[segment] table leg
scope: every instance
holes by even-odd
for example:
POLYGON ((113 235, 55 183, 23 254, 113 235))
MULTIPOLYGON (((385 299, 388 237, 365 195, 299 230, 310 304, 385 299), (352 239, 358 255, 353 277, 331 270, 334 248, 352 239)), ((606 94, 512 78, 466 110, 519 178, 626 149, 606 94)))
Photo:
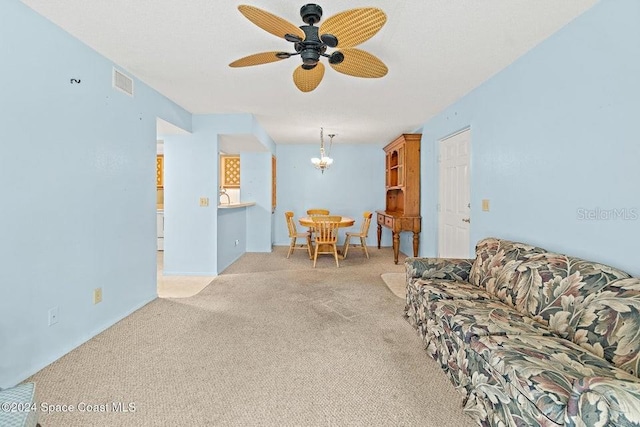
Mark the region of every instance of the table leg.
POLYGON ((379 224, 378 224, 377 229, 377 248, 379 249, 381 248, 381 244, 382 226, 379 224))
POLYGON ((396 264, 398 264, 399 248, 400 233, 394 231, 393 234, 393 242, 394 262, 396 264))
POLYGON ((413 235, 413 255, 414 257, 418 257, 419 241, 419 233, 414 232, 413 235))

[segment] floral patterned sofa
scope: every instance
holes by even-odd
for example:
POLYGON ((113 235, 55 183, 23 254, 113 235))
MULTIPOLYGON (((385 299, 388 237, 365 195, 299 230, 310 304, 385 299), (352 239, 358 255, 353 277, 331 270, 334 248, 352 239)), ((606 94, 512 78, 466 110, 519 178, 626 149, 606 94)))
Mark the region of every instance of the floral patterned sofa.
POLYGON ((457 389, 465 395, 464 411, 482 425, 531 426, 640 426, 640 280, 612 267, 552 252, 526 244, 488 237, 476 245, 476 259, 406 258, 405 263, 407 279, 405 316, 421 336, 429 354, 438 361, 457 389))

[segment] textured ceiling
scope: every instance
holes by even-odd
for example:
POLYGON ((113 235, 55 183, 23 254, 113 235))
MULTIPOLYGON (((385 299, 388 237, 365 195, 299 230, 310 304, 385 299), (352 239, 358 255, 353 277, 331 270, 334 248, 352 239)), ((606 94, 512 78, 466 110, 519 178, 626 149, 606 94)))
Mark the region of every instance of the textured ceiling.
MULTIPOLYGON (((207 0, 123 0, 96 1, 77 0, 21 0, 26 4, 192 113, 252 113, 276 143, 318 143, 320 126, 328 133, 336 133, 335 143, 387 143, 401 133, 414 131, 429 119, 499 71, 593 5, 597 0, 355 0, 350 2, 327 0, 320 3, 324 11, 323 20, 346 9, 358 7, 380 7, 387 15, 387 22, 380 32, 358 47, 375 55, 389 67, 388 75, 379 79, 363 79, 340 74, 328 66, 322 82, 314 92, 302 93, 293 85, 292 72, 301 63, 298 57, 253 67, 229 68, 229 63, 243 56, 266 51, 290 51, 291 44, 268 33, 247 20, 236 8, 239 3, 207 0)), ((299 26, 303 24, 298 11, 304 3, 257 0, 245 3, 264 9, 299 26)))

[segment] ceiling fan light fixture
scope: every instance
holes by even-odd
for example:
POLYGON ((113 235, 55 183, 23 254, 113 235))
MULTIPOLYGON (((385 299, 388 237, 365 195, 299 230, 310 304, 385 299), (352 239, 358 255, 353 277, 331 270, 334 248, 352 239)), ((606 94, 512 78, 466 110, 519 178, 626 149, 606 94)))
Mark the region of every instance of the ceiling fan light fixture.
POLYGON ((320 58, 320 54, 317 50, 309 48, 302 50, 300 54, 304 65, 316 65, 320 58))

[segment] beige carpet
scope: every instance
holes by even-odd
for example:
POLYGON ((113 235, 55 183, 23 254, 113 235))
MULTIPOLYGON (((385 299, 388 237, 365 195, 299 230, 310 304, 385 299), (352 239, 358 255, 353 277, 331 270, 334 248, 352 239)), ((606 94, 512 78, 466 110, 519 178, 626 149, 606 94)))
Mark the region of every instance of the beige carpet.
POLYGON ((43 427, 106 426, 450 426, 474 427, 475 423, 461 412, 461 398, 435 361, 426 354, 418 334, 402 317, 404 302, 395 296, 381 279, 381 273, 402 271, 402 266, 393 264, 391 249, 372 250, 371 259, 351 255, 336 268, 332 256, 321 257, 315 270, 301 250, 286 260, 286 248, 277 247, 272 254, 246 254, 192 298, 168 299, 158 298, 28 379, 36 382, 40 403, 108 405, 108 412, 79 411, 39 413, 43 427), (112 401, 136 411, 114 412, 112 401))
POLYGON ((211 276, 158 276, 157 285, 158 296, 161 298, 185 298, 194 296, 203 290, 215 278, 211 276))
POLYGON ((382 273, 381 277, 389 289, 398 297, 404 300, 406 297, 406 277, 405 273, 382 273))
POLYGON ((215 279, 215 276, 165 276, 163 272, 163 257, 164 253, 161 251, 157 251, 157 290, 159 298, 185 298, 193 296, 202 291, 211 281, 215 279))

